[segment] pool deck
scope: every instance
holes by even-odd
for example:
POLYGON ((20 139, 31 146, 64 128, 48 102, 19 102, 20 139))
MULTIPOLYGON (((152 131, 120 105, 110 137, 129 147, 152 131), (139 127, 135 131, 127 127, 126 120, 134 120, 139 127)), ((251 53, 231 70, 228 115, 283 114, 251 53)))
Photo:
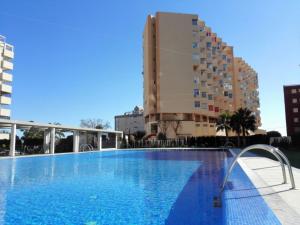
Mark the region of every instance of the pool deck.
MULTIPOLYGON (((279 162, 272 160, 268 158, 251 155, 240 158, 238 161, 240 165, 244 170, 250 179, 266 202, 276 215, 282 224, 287 225, 298 225, 300 220, 300 169, 294 168, 293 166, 293 172, 295 180, 296 189, 291 190, 291 185, 288 173, 287 171, 287 184, 283 184, 283 180, 281 168, 279 162)), ((253 196, 249 195, 248 198, 255 197, 259 197, 254 195, 253 196)))

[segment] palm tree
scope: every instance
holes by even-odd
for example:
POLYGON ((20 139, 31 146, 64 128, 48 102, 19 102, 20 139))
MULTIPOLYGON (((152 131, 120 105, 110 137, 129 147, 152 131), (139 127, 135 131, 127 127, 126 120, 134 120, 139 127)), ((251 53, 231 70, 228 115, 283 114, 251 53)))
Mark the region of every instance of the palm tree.
POLYGON ((231 119, 231 118, 230 114, 226 112, 226 113, 221 114, 217 120, 216 127, 217 125, 217 132, 220 131, 224 131, 225 129, 226 141, 228 141, 228 133, 231 129, 231 123, 230 125, 231 119))
POLYGON ((238 147, 240 147, 240 141, 241 129, 241 125, 240 127, 241 122, 240 122, 241 120, 239 116, 236 113, 231 116, 230 126, 233 131, 236 132, 236 133, 238 137, 238 147))
POLYGON ((232 117, 231 122, 231 126, 233 130, 237 133, 238 137, 238 144, 240 144, 240 135, 242 132, 243 138, 243 143, 244 147, 246 145, 246 141, 245 136, 249 134, 249 130, 250 131, 254 132, 256 129, 256 118, 252 111, 247 108, 239 108, 234 114, 232 117))

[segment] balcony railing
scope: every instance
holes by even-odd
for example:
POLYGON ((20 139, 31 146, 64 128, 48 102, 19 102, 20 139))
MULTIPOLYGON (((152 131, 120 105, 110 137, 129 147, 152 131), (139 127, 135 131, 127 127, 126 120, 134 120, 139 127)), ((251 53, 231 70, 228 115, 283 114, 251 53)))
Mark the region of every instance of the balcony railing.
POLYGON ((2 62, 2 68, 5 70, 13 70, 13 63, 5 60, 2 62))

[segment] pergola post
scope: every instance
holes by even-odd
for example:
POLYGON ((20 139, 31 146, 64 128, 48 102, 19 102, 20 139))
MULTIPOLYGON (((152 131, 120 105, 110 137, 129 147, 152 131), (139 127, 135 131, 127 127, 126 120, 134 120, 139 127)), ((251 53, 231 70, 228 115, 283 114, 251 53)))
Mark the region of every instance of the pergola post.
POLYGON ((119 148, 118 147, 118 135, 119 134, 115 133, 115 149, 119 148))
POLYGON ((15 153, 16 141, 16 124, 12 124, 11 126, 10 141, 10 150, 9 154, 11 157, 15 157, 15 153))
POLYGON ((97 146, 99 150, 100 152, 102 148, 102 134, 103 133, 99 132, 97 134, 97 146))
POLYGON ((55 129, 56 128, 52 127, 50 133, 50 154, 54 154, 55 152, 55 129))
POLYGON ((79 152, 79 139, 80 141, 79 135, 79 131, 75 130, 74 132, 73 130, 73 152, 79 152))
POLYGON ((45 130, 44 131, 44 136, 43 145, 44 153, 49 153, 50 149, 50 131, 51 130, 47 129, 45 130))

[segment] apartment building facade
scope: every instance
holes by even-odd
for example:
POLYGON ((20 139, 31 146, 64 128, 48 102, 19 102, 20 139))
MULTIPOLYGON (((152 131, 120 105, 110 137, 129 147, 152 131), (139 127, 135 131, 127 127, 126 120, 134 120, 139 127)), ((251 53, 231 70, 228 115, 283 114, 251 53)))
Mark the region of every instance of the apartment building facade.
POLYGON ((142 107, 140 107, 136 106, 133 111, 125 113, 123 114, 125 115, 119 115, 115 116, 115 130, 124 132, 124 134, 133 134, 139 131, 144 131, 144 126, 145 126, 143 113, 144 111, 142 107))
POLYGON ((14 47, 6 42, 6 41, 5 37, 1 36, 0 37, 0 118, 5 119, 9 119, 11 115, 11 109, 10 111, 9 106, 11 103, 11 98, 12 88, 11 84, 13 77, 11 73, 13 69, 13 63, 12 61, 14 57, 14 47))
POLYGON ((283 87, 284 91, 285 110, 286 118, 286 122, 287 134, 288 136, 292 136, 296 134, 300 134, 300 85, 288 85, 283 87))
POLYGON ((156 134, 160 132, 166 133, 168 137, 183 136, 203 136, 216 134, 216 120, 220 113, 227 112, 232 113, 239 107, 247 107, 253 110, 258 118, 257 124, 260 125, 257 75, 255 71, 241 59, 234 58, 233 47, 228 45, 200 20, 197 15, 169 13, 158 13, 154 16, 148 15, 143 36, 143 51, 144 63, 143 67, 144 83, 144 106, 145 128, 147 134, 156 134), (252 93, 249 100, 248 93, 252 93), (237 62, 238 68, 234 67, 237 62))

